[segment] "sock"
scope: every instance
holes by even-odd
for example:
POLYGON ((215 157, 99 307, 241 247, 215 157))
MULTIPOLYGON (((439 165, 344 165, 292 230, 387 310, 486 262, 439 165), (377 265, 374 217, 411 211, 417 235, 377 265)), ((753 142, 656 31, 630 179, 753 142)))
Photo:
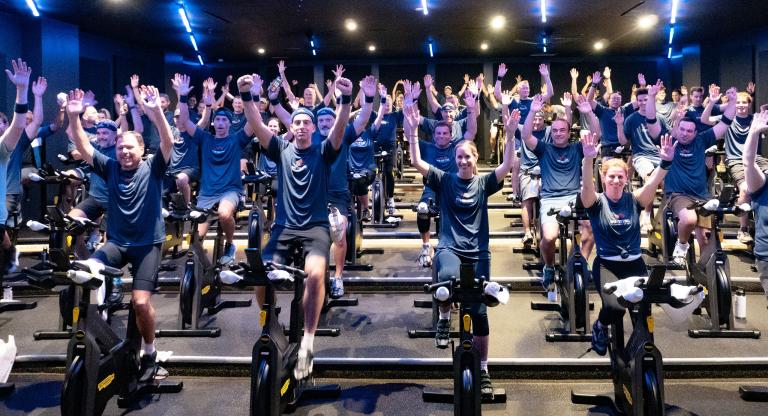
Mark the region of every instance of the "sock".
POLYGON ((439 312, 439 318, 442 319, 450 319, 450 313, 451 315, 450 308, 448 311, 444 312, 441 309, 439 312))
POLYGON ((143 345, 144 354, 146 355, 150 355, 152 354, 156 351, 154 342, 151 342, 153 343, 143 345))
POLYGON ((481 371, 484 371, 488 372, 488 362, 486 359, 485 361, 481 360, 480 363, 480 367, 481 371))
POLYGON ((314 333, 310 333, 306 332, 305 333, 302 339, 301 346, 300 348, 309 351, 313 351, 314 335, 314 333))

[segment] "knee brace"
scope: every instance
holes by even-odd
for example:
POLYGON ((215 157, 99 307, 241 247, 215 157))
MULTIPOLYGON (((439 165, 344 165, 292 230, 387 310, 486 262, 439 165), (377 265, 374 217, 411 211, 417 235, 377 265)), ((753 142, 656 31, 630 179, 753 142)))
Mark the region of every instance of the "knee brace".
POLYGON ((424 233, 429 232, 430 227, 430 223, 429 208, 425 202, 420 202, 417 207, 417 225, 419 233, 424 233))

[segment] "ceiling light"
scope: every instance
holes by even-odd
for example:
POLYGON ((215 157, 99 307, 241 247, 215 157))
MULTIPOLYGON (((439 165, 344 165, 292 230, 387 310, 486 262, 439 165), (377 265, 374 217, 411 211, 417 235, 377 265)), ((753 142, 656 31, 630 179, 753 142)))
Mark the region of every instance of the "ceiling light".
POLYGON ((345 26, 348 31, 356 31, 358 27, 357 23, 355 20, 351 19, 346 19, 345 22, 345 26))
POLYGON ((482 42, 480 46, 481 50, 487 50, 489 46, 487 42, 482 42))
POLYGON ((193 34, 190 34, 189 37, 193 47, 196 52, 198 51, 198 47, 194 36, 193 34))
POLYGON ((434 43, 430 40, 428 44, 429 48, 430 57, 434 57, 433 44, 434 43))
POLYGON ((602 41, 596 41, 593 46, 595 50, 599 51, 605 48, 605 43, 602 41))
POLYGON ((546 9, 546 0, 541 0, 541 7, 540 5, 541 11, 541 20, 544 24, 545 23, 547 22, 546 9))
POLYGON ((371 53, 372 52, 376 51, 376 46, 372 44, 368 46, 368 49, 371 53))
POLYGON ((312 52, 313 56, 316 56, 317 54, 315 49, 312 49, 312 52))
POLYGON ((645 30, 649 29, 654 26, 658 22, 658 18, 656 15, 650 14, 651 15, 647 15, 641 16, 638 20, 638 25, 641 29, 645 30))
POLYGON ((428 15, 427 0, 421 0, 422 10, 424 15, 428 15))
POLYGON ((192 32, 186 11, 183 5, 181 3, 178 10, 181 17, 183 23, 187 32, 190 33, 192 32))
POLYGON ((257 52, 261 55, 265 54, 265 49, 263 48, 258 48, 257 52))
POLYGON ((675 30, 674 26, 672 27, 670 27, 669 38, 669 42, 668 40, 669 45, 672 45, 673 41, 674 34, 675 30))
POLYGON ((672 55, 672 49, 671 45, 668 49, 667 59, 671 59, 672 55))
POLYGON ((490 25, 493 30, 500 30, 505 27, 506 23, 506 20, 504 16, 500 15, 495 15, 490 21, 490 25))
POLYGON ((200 64, 202 67, 204 64, 203 60, 201 56, 201 55, 198 54, 197 57, 200 64))
POLYGON ((34 0, 26 0, 26 3, 29 8, 31 11, 34 17, 39 17, 40 15, 34 0))
POLYGON ((679 0, 672 0, 671 18, 670 21, 671 25, 676 23, 677 12, 679 0))

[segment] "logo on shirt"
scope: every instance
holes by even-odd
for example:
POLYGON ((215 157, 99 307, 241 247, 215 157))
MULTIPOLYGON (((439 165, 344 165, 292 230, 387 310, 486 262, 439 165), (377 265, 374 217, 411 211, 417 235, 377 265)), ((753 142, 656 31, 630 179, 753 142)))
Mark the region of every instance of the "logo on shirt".
POLYGON ((223 146, 214 146, 212 149, 212 153, 217 156, 223 156, 226 150, 223 146))
POLYGON ((565 154, 564 154, 562 155, 561 155, 556 159, 558 163, 562 164, 566 164, 570 162, 570 158, 565 154))
POLYGON ((609 221, 611 225, 616 226, 627 226, 631 225, 631 219, 627 218, 625 218, 625 214, 623 213, 614 213, 613 217, 609 221))
POLYGON ((357 147, 366 147, 367 144, 365 140, 361 137, 358 137, 352 144, 352 146, 357 147))
POLYGON ((449 157, 445 156, 438 156, 436 159, 436 164, 443 165, 450 162, 451 160, 449 157))
POLYGON ((464 192, 466 193, 461 193, 457 195, 455 199, 455 203, 458 205, 471 205, 473 202, 472 195, 468 193, 464 192))
POLYGON ((691 149, 680 148, 678 153, 680 157, 685 158, 689 158, 695 155, 689 150, 691 149))
POLYGON ((293 163, 292 167, 292 171, 295 172, 300 172, 306 170, 307 168, 304 163, 302 159, 296 159, 293 163))

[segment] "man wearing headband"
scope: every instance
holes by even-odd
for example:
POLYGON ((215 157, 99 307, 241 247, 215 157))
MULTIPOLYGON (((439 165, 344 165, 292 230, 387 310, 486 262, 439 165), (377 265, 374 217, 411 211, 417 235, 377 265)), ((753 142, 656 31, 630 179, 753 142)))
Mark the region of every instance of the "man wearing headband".
MULTIPOLYGON (((236 248, 233 242, 235 227, 235 214, 241 199, 242 183, 240 165, 240 156, 243 150, 250 142, 253 136, 253 129, 248 127, 249 123, 242 129, 236 132, 230 132, 233 116, 229 110, 220 107, 213 115, 214 136, 203 130, 189 120, 189 110, 187 104, 187 97, 190 90, 189 76, 177 74, 172 80, 172 84, 179 97, 179 113, 178 127, 184 140, 190 140, 200 148, 202 156, 200 165, 201 171, 200 188, 196 205, 200 208, 207 209, 218 203, 218 212, 219 226, 223 229, 226 240, 224 253, 220 261, 226 263, 235 261, 236 248)), ((250 91, 246 90, 240 94, 244 105, 255 109, 250 91)), ((209 224, 205 222, 199 225, 199 233, 202 239, 206 235, 209 224)), ((246 121, 250 117, 260 117, 257 112, 251 115, 245 110, 246 121)))
MULTIPOLYGON (((346 126, 350 115, 352 84, 349 79, 337 77, 336 87, 342 92, 336 120, 327 138, 321 144, 312 143, 312 134, 316 128, 312 111, 300 107, 292 114, 290 128, 295 138, 291 143, 277 137, 262 121, 260 117, 248 117, 248 128, 252 128, 267 156, 277 163, 279 188, 276 217, 268 243, 263 251, 263 259, 283 262, 292 244, 300 241, 304 247, 306 279, 305 292, 303 297, 304 333, 294 373, 297 379, 304 379, 312 373, 314 335, 316 331, 324 297, 325 285, 324 279, 326 274, 330 247, 329 225, 326 207, 328 200, 327 192, 330 167, 337 158, 346 126)), ((258 75, 244 77, 241 90, 253 87, 255 91, 261 91, 263 82, 258 75)), ((246 106, 246 113, 258 114, 255 105, 246 106)), ((256 295, 264 295, 262 289, 256 295)))
POLYGON ((441 120, 431 119, 419 116, 419 124, 421 131, 430 136, 434 135, 435 128, 439 122, 445 123, 449 127, 452 140, 461 140, 462 138, 473 137, 476 135, 477 127, 477 112, 461 120, 456 120, 457 111, 455 104, 447 103, 440 108, 441 116, 441 120))

